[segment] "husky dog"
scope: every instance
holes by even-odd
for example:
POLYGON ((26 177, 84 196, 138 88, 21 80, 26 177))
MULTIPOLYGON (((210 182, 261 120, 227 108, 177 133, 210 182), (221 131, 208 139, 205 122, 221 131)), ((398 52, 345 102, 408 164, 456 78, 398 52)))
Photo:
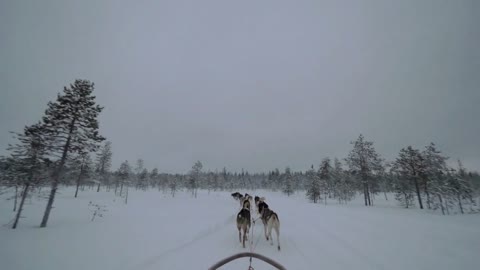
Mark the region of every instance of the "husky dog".
POLYGON ((250 209, 249 211, 250 204, 248 200, 247 199, 244 206, 237 215, 236 221, 237 227, 239 234, 239 240, 242 244, 244 249, 246 247, 245 243, 247 239, 247 234, 249 233, 249 229, 251 225, 251 220, 250 209), (243 240, 241 234, 241 233, 243 230, 243 240))
POLYGON ((236 193, 232 193, 231 195, 234 199, 239 200, 241 200, 239 199, 243 196, 238 192, 234 192, 236 193))
POLYGON ((261 212, 261 218, 264 225, 265 236, 267 241, 271 240, 270 241, 271 245, 273 245, 273 241, 272 234, 271 235, 272 227, 275 231, 277 236, 277 247, 280 252, 280 243, 279 238, 280 222, 277 214, 273 211, 268 208, 268 206, 263 206, 261 212))

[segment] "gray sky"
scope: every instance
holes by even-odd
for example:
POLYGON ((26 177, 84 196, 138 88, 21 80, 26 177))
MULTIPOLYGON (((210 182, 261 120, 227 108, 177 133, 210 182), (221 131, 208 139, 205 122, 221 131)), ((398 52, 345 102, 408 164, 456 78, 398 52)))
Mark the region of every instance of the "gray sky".
POLYGON ((99 104, 106 107, 100 118, 101 131, 113 144, 115 169, 125 158, 133 162, 142 157, 148 168, 158 167, 162 172, 185 172, 199 159, 206 169, 217 169, 263 171, 290 166, 295 170, 304 170, 311 164, 317 165, 324 156, 344 158, 351 148, 350 142, 361 133, 374 142, 378 152, 388 159, 393 159, 401 148, 410 145, 421 148, 432 140, 452 159, 461 158, 468 169, 480 170, 480 49, 480 1, 449 1, 432 0, 393 1, 247 0, 237 1, 215 0, 129 1, 37 1, 0 1, 0 154, 4 154, 8 143, 12 142, 8 130, 20 131, 24 126, 38 121, 50 100, 77 77, 94 81, 99 104))

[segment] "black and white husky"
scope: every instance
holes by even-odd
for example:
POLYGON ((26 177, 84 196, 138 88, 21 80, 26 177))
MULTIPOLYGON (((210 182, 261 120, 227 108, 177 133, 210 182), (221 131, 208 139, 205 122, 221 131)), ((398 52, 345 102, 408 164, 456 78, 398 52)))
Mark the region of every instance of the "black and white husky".
POLYGON ((239 234, 239 240, 242 244, 244 249, 246 247, 245 244, 249 230, 251 224, 250 205, 249 200, 245 201, 243 207, 237 215, 236 221, 237 227, 239 234), (243 230, 243 240, 241 234, 243 230))
POLYGON ((266 240, 269 241, 269 239, 272 246, 273 244, 273 240, 271 232, 273 228, 274 229, 276 233, 277 237, 277 247, 279 251, 280 249, 279 233, 280 227, 280 222, 278 216, 274 211, 270 210, 266 204, 262 202, 259 205, 263 206, 261 208, 260 214, 261 212, 261 218, 264 225, 264 229, 266 240), (262 203, 266 205, 262 205, 262 203))

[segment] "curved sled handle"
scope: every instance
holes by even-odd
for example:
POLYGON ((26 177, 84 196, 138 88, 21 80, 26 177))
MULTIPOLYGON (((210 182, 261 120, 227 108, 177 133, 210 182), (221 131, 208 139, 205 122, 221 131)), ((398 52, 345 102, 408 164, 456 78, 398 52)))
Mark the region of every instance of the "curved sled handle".
POLYGON ((229 262, 233 261, 233 260, 245 257, 251 257, 256 258, 265 262, 275 267, 280 270, 285 270, 287 269, 280 264, 269 258, 259 254, 250 252, 242 252, 244 253, 239 253, 226 258, 218 262, 209 268, 208 270, 215 270, 229 262))

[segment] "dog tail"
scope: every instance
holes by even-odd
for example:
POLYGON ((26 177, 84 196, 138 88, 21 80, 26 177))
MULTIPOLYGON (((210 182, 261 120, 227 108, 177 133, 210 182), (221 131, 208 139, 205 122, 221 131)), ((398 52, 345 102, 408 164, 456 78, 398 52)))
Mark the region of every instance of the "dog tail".
POLYGON ((272 220, 275 225, 276 223, 278 227, 280 226, 280 222, 277 214, 275 213, 273 214, 272 215, 272 220))

